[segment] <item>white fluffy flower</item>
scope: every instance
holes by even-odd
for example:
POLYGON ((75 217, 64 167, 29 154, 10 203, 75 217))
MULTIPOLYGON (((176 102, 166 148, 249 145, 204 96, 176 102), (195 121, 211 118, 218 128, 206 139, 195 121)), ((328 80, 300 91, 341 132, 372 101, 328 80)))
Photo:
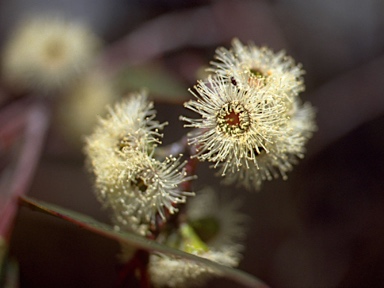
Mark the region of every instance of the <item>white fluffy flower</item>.
POLYGON ((3 52, 3 77, 12 84, 17 87, 22 86, 23 88, 36 89, 40 91, 51 91, 56 89, 60 89, 70 84, 92 64, 99 45, 99 40, 82 24, 64 20, 59 17, 52 17, 42 16, 28 19, 21 23, 11 36, 7 43, 3 52))
POLYGON ((222 47, 217 49, 215 57, 216 61, 211 62, 213 68, 208 69, 228 79, 226 80, 239 88, 246 88, 250 86, 259 87, 271 85, 272 86, 279 85, 279 93, 288 97, 295 96, 300 92, 304 90, 304 85, 302 77, 304 73, 300 65, 296 65, 293 59, 286 55, 284 51, 275 53, 266 47, 258 47, 252 43, 248 45, 244 45, 237 39, 232 40, 232 48, 228 50, 222 47))
POLYGON ((193 119, 186 117, 180 117, 186 122, 185 127, 197 128, 189 134, 189 144, 194 145, 197 152, 195 156, 202 161, 214 162, 214 167, 219 169, 219 174, 225 177, 225 183, 231 183, 236 182, 248 188, 259 189, 263 181, 277 178, 280 174, 284 180, 298 158, 302 158, 305 151, 305 145, 315 129, 313 108, 309 103, 303 105, 298 95, 304 88, 302 76, 304 72, 300 65, 296 65, 293 59, 285 55, 283 51, 275 54, 266 47, 260 48, 252 44, 244 45, 237 39, 233 39, 232 49, 218 48, 215 57, 216 61, 211 62, 212 66, 209 70, 215 73, 206 82, 200 81, 191 91, 196 99, 188 101, 184 106, 201 115, 200 119, 193 119))
POLYGON ((138 152, 130 158, 131 165, 128 177, 121 187, 117 188, 113 192, 106 194, 107 201, 114 212, 114 222, 120 229, 131 230, 144 234, 141 231, 143 227, 148 227, 156 222, 156 215, 159 215, 164 221, 168 213, 173 214, 178 211, 177 204, 185 203, 187 196, 194 196, 194 192, 183 191, 179 185, 194 178, 192 176, 188 176, 184 168, 185 162, 180 164, 180 158, 172 157, 168 157, 162 162, 153 158, 147 154, 138 152))
POLYGON ((116 104, 113 108, 109 107, 108 114, 105 118, 100 118, 94 132, 86 138, 86 145, 85 150, 92 170, 96 177, 96 185, 102 197, 109 191, 113 191, 129 179, 133 165, 130 157, 134 155, 136 151, 140 152, 144 151, 151 150, 154 145, 159 142, 162 135, 158 132, 163 128, 165 123, 161 124, 154 119, 156 113, 153 109, 153 103, 147 101, 147 95, 143 92, 141 93, 133 94, 128 98, 116 104))
POLYGON ((185 107, 201 115, 200 119, 193 119, 186 117, 180 118, 188 123, 183 126, 197 128, 190 135, 189 143, 196 146, 198 160, 214 162, 218 165, 222 162, 226 169, 234 164, 238 169, 244 161, 248 165, 257 165, 257 156, 263 151, 269 152, 269 147, 284 136, 285 131, 281 129, 288 121, 286 100, 275 94, 275 88, 266 87, 259 89, 239 89, 235 86, 226 83, 222 77, 210 77, 207 83, 200 81, 194 88, 195 92, 191 90, 196 99, 185 103, 185 107))
POLYGON ((93 134, 86 139, 86 151, 91 168, 95 176, 96 191, 99 199, 105 206, 110 208, 117 228, 131 230, 143 235, 147 234, 149 226, 154 223, 157 213, 164 220, 168 212, 172 214, 176 212, 178 203, 184 203, 187 196, 193 196, 192 192, 182 191, 180 184, 193 178, 192 176, 188 176, 184 168, 185 163, 180 163, 180 157, 176 158, 171 156, 162 161, 152 158, 154 150, 162 135, 158 132, 164 125, 155 120, 155 113, 153 109, 153 103, 147 101, 145 93, 138 93, 109 109, 109 115, 105 118, 100 120, 93 134))
MULTIPOLYGON (((308 102, 301 106, 299 103, 299 98, 296 98, 289 113, 290 117, 284 128, 285 134, 269 146, 269 151, 261 151, 257 156, 257 165, 249 165, 244 158, 242 159, 239 166, 222 163, 217 166, 219 170, 218 174, 224 176, 224 183, 229 184, 236 184, 241 185, 250 190, 254 189, 259 190, 263 182, 281 177, 285 180, 288 178, 287 173, 293 169, 293 165, 298 163, 298 159, 303 158, 305 153, 305 145, 312 134, 317 129, 314 121, 315 115, 313 107, 308 102)), ((228 159, 229 164, 237 161, 233 159, 228 159)))
POLYGON ((194 145, 197 152, 195 156, 200 160, 214 162, 214 167, 218 168, 226 183, 239 183, 249 188, 259 189, 262 181, 277 178, 280 174, 286 179, 286 173, 292 169, 292 164, 296 163, 297 159, 303 157, 305 150, 304 146, 315 128, 313 107, 309 104, 302 105, 298 97, 280 96, 278 85, 267 85, 260 87, 250 87, 241 89, 236 86, 226 82, 220 75, 208 78, 207 82, 199 81, 192 92, 196 99, 185 103, 184 106, 199 114, 201 118, 195 119, 180 117, 188 123, 184 126, 196 128, 189 135, 189 144, 194 145))

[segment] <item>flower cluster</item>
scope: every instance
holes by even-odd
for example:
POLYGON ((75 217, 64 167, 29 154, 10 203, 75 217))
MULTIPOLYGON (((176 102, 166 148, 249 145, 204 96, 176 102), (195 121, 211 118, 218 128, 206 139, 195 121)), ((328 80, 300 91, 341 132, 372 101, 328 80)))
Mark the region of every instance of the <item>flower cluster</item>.
POLYGON ((194 195, 194 193, 181 190, 180 183, 191 180, 192 176, 188 176, 184 168, 185 163, 180 161, 180 157, 169 156, 161 161, 153 157, 156 147, 162 136, 159 132, 166 123, 161 124, 155 120, 155 113, 152 102, 147 101, 146 94, 144 92, 131 95, 129 99, 116 104, 114 108, 110 108, 108 116, 100 120, 93 134, 86 139, 86 151, 91 169, 94 173, 98 199, 106 206, 111 208, 116 227, 143 235, 150 233, 150 226, 154 224, 158 214, 164 221, 167 214, 174 214, 177 210, 176 204, 186 202, 186 197, 194 195))
POLYGON ((299 97, 299 92, 304 90, 302 76, 304 72, 294 61, 283 52, 275 54, 267 48, 259 48, 252 44, 245 46, 236 38, 232 44, 232 49, 219 48, 216 52, 216 59, 209 70, 214 72, 208 79, 201 81, 190 91, 196 99, 184 103, 185 107, 199 114, 201 118, 196 119, 181 117, 186 123, 185 127, 197 128, 190 133, 189 143, 196 147, 196 156, 199 160, 212 162, 227 183, 238 183, 249 189, 259 189, 263 181, 279 177, 287 178, 287 173, 298 159, 303 157, 305 150, 304 146, 315 130, 314 117, 314 110, 311 105, 307 103, 303 105, 299 97))
MULTIPOLYGON (((199 81, 190 91, 196 99, 184 103, 185 107, 200 115, 197 119, 181 116, 185 127, 194 128, 187 136, 167 147, 158 147, 163 136, 161 131, 167 123, 160 123, 155 119, 156 113, 144 92, 134 94, 109 109, 106 117, 100 118, 94 132, 86 138, 86 152, 91 170, 95 176, 96 194, 101 203, 112 211, 112 216, 116 229, 133 232, 152 239, 167 246, 231 267, 238 266, 243 246, 245 216, 238 212, 239 201, 224 201, 209 187, 196 195, 189 188, 197 161, 182 162, 181 156, 164 156, 187 151, 193 158, 211 163, 224 178, 224 183, 238 183, 250 189, 259 189, 263 181, 279 177, 285 179, 295 163, 304 156, 305 145, 315 129, 313 107, 308 103, 303 103, 298 94, 304 90, 301 67, 283 52, 275 53, 266 48, 259 48, 252 44, 245 46, 235 39, 231 49, 219 48, 209 71, 213 72, 207 79, 199 81)), ((206 279, 221 274, 218 270, 208 265, 155 252, 146 254, 145 260, 137 260, 141 254, 122 243, 122 260, 128 262, 128 268, 136 261, 143 261, 154 287, 183 287, 205 283, 206 279)))

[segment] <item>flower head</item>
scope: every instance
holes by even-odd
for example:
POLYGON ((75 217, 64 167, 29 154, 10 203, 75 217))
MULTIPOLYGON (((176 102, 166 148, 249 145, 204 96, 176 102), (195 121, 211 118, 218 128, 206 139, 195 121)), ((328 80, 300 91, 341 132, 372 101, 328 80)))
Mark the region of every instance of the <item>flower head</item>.
POLYGON ((228 50, 223 47, 217 48, 215 58, 217 61, 211 61, 213 67, 209 70, 224 77, 229 83, 240 88, 269 86, 279 85, 279 94, 283 94, 288 97, 295 96, 300 92, 304 90, 304 83, 302 77, 304 73, 300 65, 296 65, 293 59, 286 55, 284 51, 281 51, 276 54, 266 47, 259 48, 253 44, 244 45, 237 39, 232 40, 232 48, 228 50))
POLYGON ((187 196, 194 196, 194 192, 183 191, 180 186, 181 183, 188 181, 195 177, 188 176, 184 168, 185 162, 180 163, 180 158, 169 156, 162 162, 145 153, 138 152, 135 156, 130 159, 131 165, 128 177, 121 187, 117 187, 114 191, 107 194, 108 202, 113 211, 113 216, 116 226, 121 229, 130 230, 141 232, 143 228, 155 223, 157 214, 165 221, 168 213, 173 214, 178 211, 177 205, 181 203, 185 203, 187 196))
POLYGON ((31 89, 36 89, 40 91, 49 91, 64 87, 71 83, 90 66, 95 56, 96 51, 99 45, 99 40, 84 26, 78 23, 67 21, 57 17, 35 17, 27 20, 22 23, 11 36, 3 52, 3 75, 10 83, 25 88, 31 89))
POLYGON ((257 160, 256 165, 250 165, 244 157, 239 163, 232 157, 228 158, 227 162, 218 164, 218 174, 224 177, 224 184, 236 184, 241 185, 250 190, 254 189, 259 190, 263 182, 281 177, 285 180, 288 178, 287 173, 293 169, 293 165, 298 163, 298 159, 303 158, 305 153, 305 145, 316 129, 314 108, 308 103, 301 105, 297 97, 292 104, 292 107, 289 113, 290 117, 285 126, 280 128, 286 133, 280 136, 275 142, 270 145, 268 151, 264 150, 257 155, 257 160))
POLYGON ((162 135, 158 132, 164 127, 165 123, 161 124, 155 120, 155 113, 153 109, 153 103, 147 101, 145 93, 138 93, 109 109, 109 115, 105 118, 100 120, 93 134, 86 139, 86 151, 90 165, 95 177, 97 195, 102 203, 111 209, 115 223, 117 228, 131 230, 144 235, 148 232, 148 227, 155 222, 155 217, 157 213, 164 220, 167 212, 171 214, 177 212, 177 203, 184 203, 187 196, 193 196, 193 192, 181 191, 180 184, 191 179, 187 174, 184 168, 185 163, 180 163, 180 158, 171 156, 162 161, 152 158, 154 150, 162 135))
POLYGON ((304 88, 302 76, 304 72, 300 65, 296 65, 293 59, 285 55, 283 51, 276 54, 267 48, 259 48, 252 44, 245 46, 238 39, 234 39, 230 50, 223 48, 217 49, 215 57, 216 61, 211 62, 212 66, 209 70, 215 73, 205 82, 199 81, 192 92, 196 99, 185 103, 184 106, 201 115, 201 119, 193 119, 186 117, 180 117, 186 122, 185 127, 197 128, 189 134, 189 144, 194 145, 197 151, 195 156, 200 160, 214 162, 214 167, 218 168, 226 183, 236 182, 250 188, 259 189, 262 181, 275 178, 280 175, 285 179, 286 173, 292 169, 292 164, 296 163, 297 158, 302 158, 304 154, 304 147, 315 128, 313 107, 308 104, 303 106, 298 95, 304 88))
POLYGON ((290 102, 278 95, 273 87, 241 89, 229 84, 221 76, 209 78, 207 83, 200 81, 195 88, 196 93, 191 90, 192 94, 198 99, 184 103, 184 106, 201 115, 200 119, 193 119, 185 117, 180 118, 187 122, 186 127, 198 128, 190 134, 189 144, 195 145, 197 150, 197 157, 201 160, 205 160, 216 163, 215 166, 222 164, 227 168, 233 165, 238 168, 245 163, 247 167, 251 165, 257 166, 257 156, 264 151, 269 152, 273 145, 281 139, 287 131, 281 128, 286 126, 289 119, 287 112, 290 102))

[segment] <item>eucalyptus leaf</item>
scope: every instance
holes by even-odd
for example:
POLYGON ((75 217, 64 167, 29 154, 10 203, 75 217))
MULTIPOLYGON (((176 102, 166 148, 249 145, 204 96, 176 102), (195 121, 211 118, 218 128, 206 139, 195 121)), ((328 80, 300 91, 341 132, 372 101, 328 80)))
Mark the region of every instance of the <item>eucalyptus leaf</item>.
POLYGON ((269 287, 262 282, 262 281, 251 275, 239 270, 224 266, 206 259, 160 244, 154 241, 132 233, 117 231, 107 224, 101 223, 91 217, 54 205, 23 196, 24 197, 20 197, 21 203, 23 205, 44 213, 60 218, 95 233, 114 240, 142 249, 152 252, 159 252, 167 255, 190 260, 210 267, 216 270, 223 276, 247 287, 264 288, 269 287))

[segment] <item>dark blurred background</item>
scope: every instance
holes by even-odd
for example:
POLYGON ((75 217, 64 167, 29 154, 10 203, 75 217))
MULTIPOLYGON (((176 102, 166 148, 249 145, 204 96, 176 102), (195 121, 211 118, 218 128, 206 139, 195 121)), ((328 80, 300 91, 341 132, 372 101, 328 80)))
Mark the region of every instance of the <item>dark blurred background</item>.
MULTIPOLYGON (((106 46, 113 45, 125 37, 128 45, 118 53, 128 53, 127 60, 130 65, 156 65, 174 77, 185 86, 185 92, 180 98, 190 97, 186 89, 194 84, 202 69, 212 58, 215 48, 219 46, 229 47, 231 39, 237 37, 244 42, 251 41, 258 45, 266 45, 277 51, 283 49, 301 63, 306 71, 305 79, 307 88, 301 97, 317 107, 318 131, 309 143, 307 156, 290 172, 288 181, 276 180, 265 184, 260 192, 249 192, 233 187, 222 188, 233 196, 244 198, 244 210, 250 217, 246 248, 240 269, 257 276, 273 287, 384 287, 384 138, 384 0, 314 0, 310 1, 288 0, 199 0, 81 0, 77 1, 41 0, 2 0, 0 4, 0 40, 4 41, 9 30, 24 14, 36 11, 59 11, 72 18, 86 22, 104 39, 106 46)), ((22 208, 17 219, 11 250, 20 262, 21 287, 112 287, 116 276, 118 244, 54 218, 22 208)), ((108 216, 94 197, 91 180, 85 169, 81 148, 68 144, 60 133, 59 123, 53 122, 44 153, 29 196, 84 213, 108 223, 108 216)), ((177 116, 184 112, 181 105, 165 103, 159 96, 156 106, 159 121, 170 121, 165 130, 165 145, 177 139, 185 132, 177 116)), ((218 187, 218 181, 205 164, 199 170, 198 188, 207 182, 218 187)), ((237 284, 215 279, 210 287, 232 287, 237 284)))

